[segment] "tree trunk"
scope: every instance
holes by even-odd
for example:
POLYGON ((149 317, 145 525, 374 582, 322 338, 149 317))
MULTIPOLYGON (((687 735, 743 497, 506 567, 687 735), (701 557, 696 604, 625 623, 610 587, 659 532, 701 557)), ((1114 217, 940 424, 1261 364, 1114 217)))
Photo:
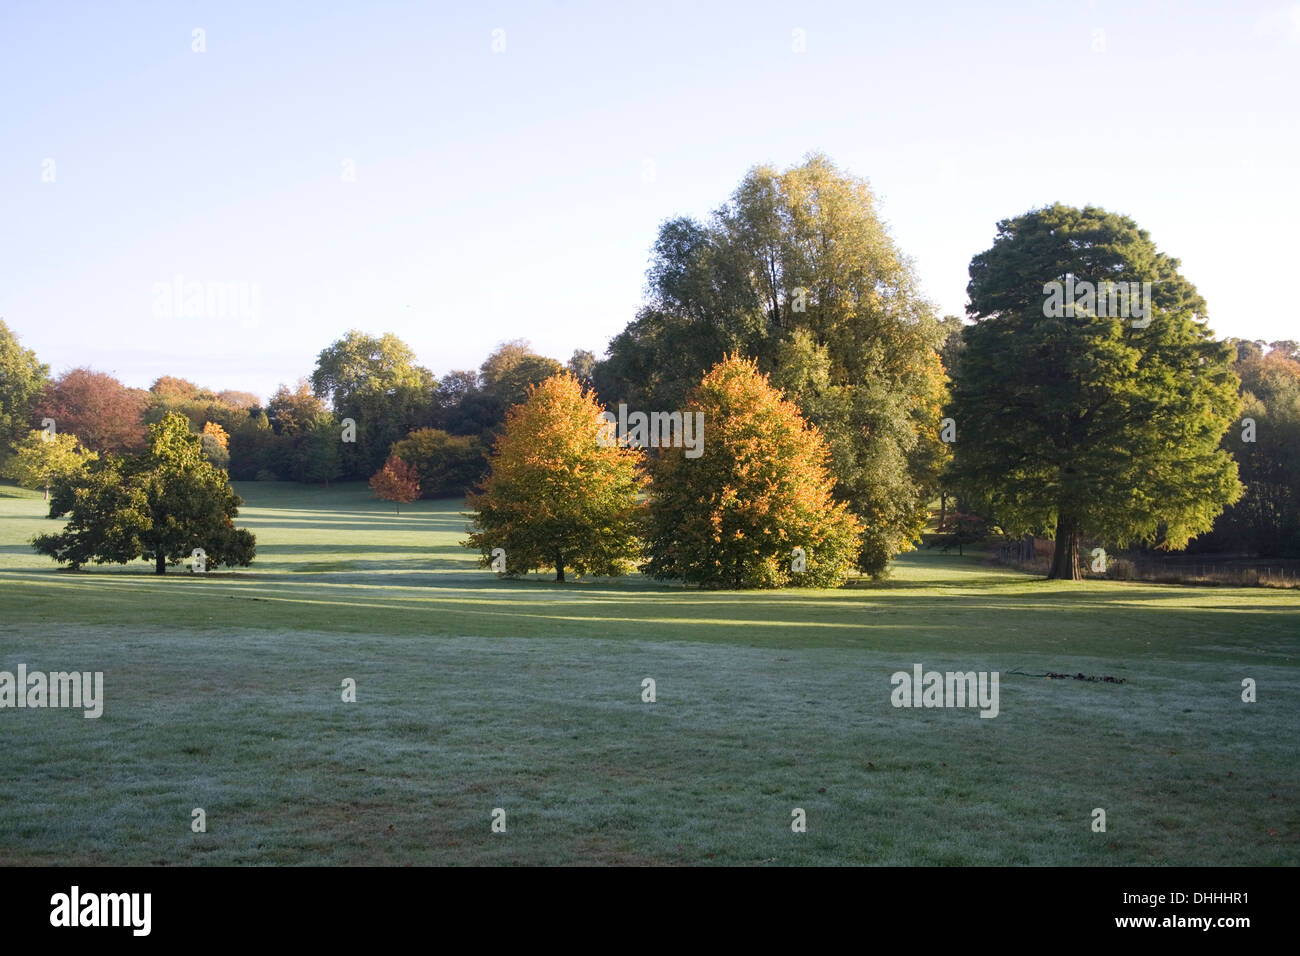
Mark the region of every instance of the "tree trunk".
POLYGON ((1048 579, 1066 580, 1082 580, 1078 556, 1080 533, 1078 520, 1074 516, 1059 512, 1055 538, 1053 559, 1048 575, 1048 579))
POLYGON ((947 497, 946 492, 941 492, 941 507, 937 531, 944 532, 946 510, 946 501, 947 497))
POLYGON ((565 579, 563 563, 563 559, 561 553, 557 551, 555 555, 556 579, 555 579, 557 583, 564 583, 565 579))
POLYGON ((47 504, 49 500, 50 483, 47 477, 44 488, 44 500, 47 504))
POLYGON ((155 552, 156 562, 156 567, 155 565, 156 574, 165 574, 166 570, 166 556, 164 551, 160 548, 155 552))

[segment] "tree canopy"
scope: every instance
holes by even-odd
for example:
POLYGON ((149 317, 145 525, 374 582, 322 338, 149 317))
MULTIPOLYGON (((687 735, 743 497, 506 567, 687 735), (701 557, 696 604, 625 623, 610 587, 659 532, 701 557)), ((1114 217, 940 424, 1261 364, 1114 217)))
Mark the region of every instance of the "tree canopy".
POLYGON ((57 482, 50 504, 50 518, 69 516, 63 531, 34 538, 34 549, 76 569, 88 563, 124 563, 142 557, 152 557, 159 575, 197 549, 203 550, 206 565, 249 565, 254 557, 255 538, 249 531, 235 528, 233 521, 243 501, 231 490, 227 476, 204 459, 199 436, 192 434, 185 416, 174 413, 150 427, 149 450, 139 455, 112 456, 89 462, 84 471, 57 482))
POLYGON ((56 430, 75 433, 85 448, 101 454, 117 454, 140 451, 147 441, 143 415, 149 400, 149 392, 128 388, 111 375, 84 367, 71 369, 48 383, 32 411, 33 425, 45 418, 54 419, 56 430))
POLYGON ((68 478, 81 471, 88 462, 97 458, 96 454, 82 448, 76 436, 68 433, 49 434, 43 430, 33 430, 15 447, 13 455, 0 466, 0 473, 26 488, 44 491, 45 501, 49 500, 51 485, 59 480, 68 478))
POLYGON ((1206 305, 1178 268, 1131 219, 1093 207, 1078 209, 1057 204, 1000 222, 994 245, 971 261, 968 312, 978 321, 963 331, 964 344, 948 410, 957 425, 951 476, 967 505, 979 503, 1011 535, 1054 530, 1056 549, 1049 577, 1079 579, 1078 549, 1083 534, 1119 547, 1137 541, 1178 549, 1209 528, 1220 511, 1240 495, 1236 462, 1218 443, 1239 410, 1238 381, 1229 366, 1233 349, 1214 340, 1205 323, 1206 305), (1081 298, 1072 316, 1053 306, 1052 297, 1067 280, 1077 288, 1100 288, 1102 283, 1152 283, 1149 315, 1125 317, 1081 298))
POLYGON ((356 424, 355 442, 345 442, 341 450, 342 468, 346 476, 363 479, 382 467, 392 444, 413 429, 430 423, 434 414, 437 381, 429 370, 417 364, 411 348, 395 335, 372 336, 352 329, 319 354, 316 368, 311 377, 311 386, 317 398, 330 401, 337 420, 351 418, 356 424))
POLYGON ((829 452, 818 430, 806 423, 795 404, 782 398, 758 370, 755 361, 732 357, 714 366, 686 402, 686 414, 702 413, 705 427, 702 456, 689 460, 678 449, 663 450, 649 461, 652 479, 646 547, 649 557, 643 569, 653 577, 715 587, 837 586, 843 583, 857 558, 862 528, 845 503, 834 500, 829 452))
POLYGON ((638 497, 644 485, 639 450, 615 443, 600 443, 605 423, 594 395, 566 372, 529 388, 525 402, 508 410, 505 428, 489 460, 489 472, 480 489, 467 498, 474 511, 467 546, 481 551, 483 566, 490 566, 495 548, 505 549, 505 573, 515 575, 545 567, 555 567, 557 581, 564 581, 566 568, 580 574, 616 574, 631 570, 630 556, 638 553, 638 497))
POLYGON ((621 398, 640 408, 676 409, 705 372, 728 353, 752 358, 823 433, 830 449, 837 496, 848 503, 865 528, 859 568, 881 575, 890 557, 911 547, 925 524, 942 454, 937 433, 944 378, 938 351, 944 335, 929 303, 920 296, 911 264, 889 237, 868 182, 840 171, 823 155, 812 155, 801 165, 782 171, 763 165, 750 171, 731 198, 706 224, 679 217, 661 226, 648 275, 649 299, 631 324, 610 343, 608 358, 594 369, 593 378, 605 401, 621 398))
POLYGON ((21 346, 16 336, 4 321, 0 319, 0 459, 4 458, 14 446, 25 438, 31 425, 31 409, 43 390, 49 374, 49 366, 38 361, 34 352, 21 346))

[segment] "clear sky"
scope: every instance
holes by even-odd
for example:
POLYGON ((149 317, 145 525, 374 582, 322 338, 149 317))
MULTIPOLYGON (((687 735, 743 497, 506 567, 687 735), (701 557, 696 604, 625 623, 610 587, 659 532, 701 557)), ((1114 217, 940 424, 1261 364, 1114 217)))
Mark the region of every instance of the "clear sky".
POLYGON ((649 250, 660 221, 679 214, 703 217, 726 198, 753 164, 791 165, 815 149, 872 183, 899 247, 914 260, 925 294, 945 313, 964 314, 968 261, 992 242, 997 221, 1052 202, 1099 205, 1134 217, 1206 297, 1215 332, 1252 338, 1300 338, 1295 304, 1272 291, 1296 264, 1300 4, 1129 2, 601 2, 463 3, 185 2, 73 3, 0 0, 0 315, 55 371, 86 364, 144 388, 161 373, 264 395, 312 370, 316 354, 349 328, 399 334, 434 372, 477 366, 498 340, 522 337, 562 361, 577 347, 600 353, 640 305, 649 250), (257 319, 160 315, 155 284, 240 282, 260 294, 257 319))

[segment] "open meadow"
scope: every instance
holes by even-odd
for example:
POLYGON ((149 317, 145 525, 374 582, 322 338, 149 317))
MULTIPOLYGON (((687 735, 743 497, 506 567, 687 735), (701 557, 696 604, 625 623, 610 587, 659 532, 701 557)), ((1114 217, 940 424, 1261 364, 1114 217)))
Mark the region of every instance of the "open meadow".
POLYGON ((1192 588, 1135 583, 1047 581, 935 550, 903 555, 889 580, 828 591, 702 592, 633 578, 551 582, 546 574, 508 581, 475 566, 459 501, 418 501, 397 514, 360 483, 311 488, 271 482, 235 484, 245 501, 237 522, 258 537, 253 567, 198 575, 174 567, 160 579, 146 560, 61 573, 26 542, 51 526, 39 494, 0 485, 0 669, 103 671, 105 704, 98 720, 74 710, 10 709, 0 714, 0 864, 764 864, 1295 865, 1300 862, 1300 592, 1268 589, 1192 588), (1000 672, 1000 709, 994 720, 973 709, 891 707, 891 673, 925 669, 1000 672), (1047 672, 1119 677, 1124 683, 1043 678, 1047 672), (1258 702, 1242 702, 1242 679, 1257 681, 1258 702), (791 832, 793 808, 806 811, 807 833, 791 832), (205 810, 207 833, 191 832, 193 809, 205 810), (493 809, 506 810, 506 833, 491 831, 493 809), (1093 809, 1106 810, 1106 833, 1092 831, 1093 809), (344 679, 356 680, 356 703, 341 700, 344 679), (643 679, 655 680, 656 702, 642 701, 643 679))

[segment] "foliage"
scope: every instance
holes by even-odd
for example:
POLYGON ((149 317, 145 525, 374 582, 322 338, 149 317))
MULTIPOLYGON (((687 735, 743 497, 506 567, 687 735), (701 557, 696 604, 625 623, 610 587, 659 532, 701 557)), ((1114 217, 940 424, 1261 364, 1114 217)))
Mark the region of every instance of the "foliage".
POLYGON ((51 485, 58 480, 69 478, 82 470, 88 461, 96 459, 97 455, 82 448, 76 436, 68 433, 57 433, 52 437, 43 430, 32 430, 16 447, 13 454, 0 469, 0 473, 24 487, 36 490, 44 490, 45 500, 49 500, 51 485))
POLYGON ((948 412, 958 426, 950 481, 966 497, 987 503, 997 523, 1012 535, 1055 529, 1056 551, 1049 577, 1079 579, 1079 541, 1084 534, 1118 547, 1137 541, 1175 549, 1209 528, 1220 511, 1240 495, 1235 461, 1217 445, 1238 411, 1237 380, 1229 367, 1230 347, 1215 342, 1204 322, 1205 303, 1177 267, 1131 219, 1092 207, 1077 209, 1056 205, 1000 222, 993 247, 975 257, 970 266, 969 313, 979 321, 963 330, 964 344, 948 412), (1058 317, 1045 316, 1049 282, 1153 282, 1149 326, 1096 308, 1058 317))
POLYGON ((114 456, 90 462, 84 472, 57 482, 50 505, 50 518, 70 516, 63 532, 37 536, 33 542, 34 549, 76 569, 87 563, 124 563, 139 557, 153 557, 158 574, 201 548, 208 566, 251 564, 254 554, 254 536, 232 524, 242 500, 232 490, 226 475, 203 459, 200 438, 190 432, 185 416, 172 414, 150 428, 149 450, 139 455, 114 456))
POLYGON ((419 476, 414 467, 396 456, 391 456, 385 463, 384 467, 369 478, 370 486, 377 497, 394 502, 398 514, 400 514, 400 503, 409 503, 415 501, 420 495, 420 487, 419 476))
POLYGON ((149 392, 128 388, 112 376, 86 368, 75 368, 50 381, 32 410, 33 426, 45 418, 54 419, 56 431, 66 431, 77 435, 83 446, 100 454, 119 454, 139 451, 144 447, 146 435, 143 418, 149 399, 149 392))
POLYGON ((487 469, 487 453, 483 443, 475 436, 458 436, 439 429, 417 429, 392 446, 392 454, 413 466, 419 475, 421 498, 436 498, 465 495, 484 475, 487 469))
POLYGON ((639 469, 640 451, 614 443, 600 444, 605 424, 594 395, 569 374, 563 372, 529 388, 526 401, 508 410, 505 428, 489 461, 490 472, 478 492, 469 494, 468 503, 474 511, 470 536, 464 545, 481 551, 484 566, 491 564, 493 548, 505 548, 505 571, 512 576, 544 567, 555 567, 557 581, 564 581, 566 568, 581 574, 619 574, 631 569, 629 558, 637 554, 638 497, 645 483, 639 469))
POLYGON ((845 503, 833 499, 834 478, 829 473, 830 454, 818 430, 803 419, 797 406, 771 387, 752 360, 728 358, 712 369, 686 403, 686 413, 703 412, 705 427, 702 456, 692 460, 673 449, 650 460, 652 483, 647 539, 649 559, 643 567, 651 576, 716 587, 838 586, 845 581, 860 548, 862 528, 845 503), (807 569, 798 573, 792 566, 795 548, 801 548, 807 569))
POLYGON ((16 335, 0 319, 0 461, 27 435, 31 422, 31 409, 43 390, 49 374, 49 366, 37 361, 34 351, 21 347, 16 335))
POLYGON ((803 164, 781 172, 765 165, 751 170, 729 201, 705 225, 680 217, 661 226, 649 272, 649 301, 629 326, 610 343, 608 359, 594 369, 593 378, 606 401, 622 398, 638 408, 676 409, 704 372, 729 352, 753 358, 820 429, 831 451, 837 498, 847 501, 865 529, 858 568, 880 576, 891 556, 912 547, 924 526, 943 454, 937 432, 945 376, 937 352, 943 336, 930 305, 921 298, 911 266, 888 235, 867 182, 839 171, 825 156, 812 155, 803 164))
POLYGON ((344 444, 341 450, 343 475, 362 478, 381 468, 393 442, 399 440, 413 429, 430 423, 436 412, 435 396, 438 383, 429 370, 415 364, 415 357, 408 345, 390 333, 377 338, 352 329, 342 338, 321 352, 311 382, 315 396, 330 400, 337 420, 352 418, 356 424, 356 441, 344 444))
POLYGON ((1239 353, 1233 367, 1241 379, 1243 402, 1242 417, 1225 432, 1220 446, 1236 458, 1244 488, 1243 498, 1228 507, 1216 522, 1213 531, 1197 543, 1197 550, 1243 551, 1268 557, 1300 555, 1300 358, 1293 342, 1273 342, 1266 354, 1254 343, 1233 342, 1239 353))

